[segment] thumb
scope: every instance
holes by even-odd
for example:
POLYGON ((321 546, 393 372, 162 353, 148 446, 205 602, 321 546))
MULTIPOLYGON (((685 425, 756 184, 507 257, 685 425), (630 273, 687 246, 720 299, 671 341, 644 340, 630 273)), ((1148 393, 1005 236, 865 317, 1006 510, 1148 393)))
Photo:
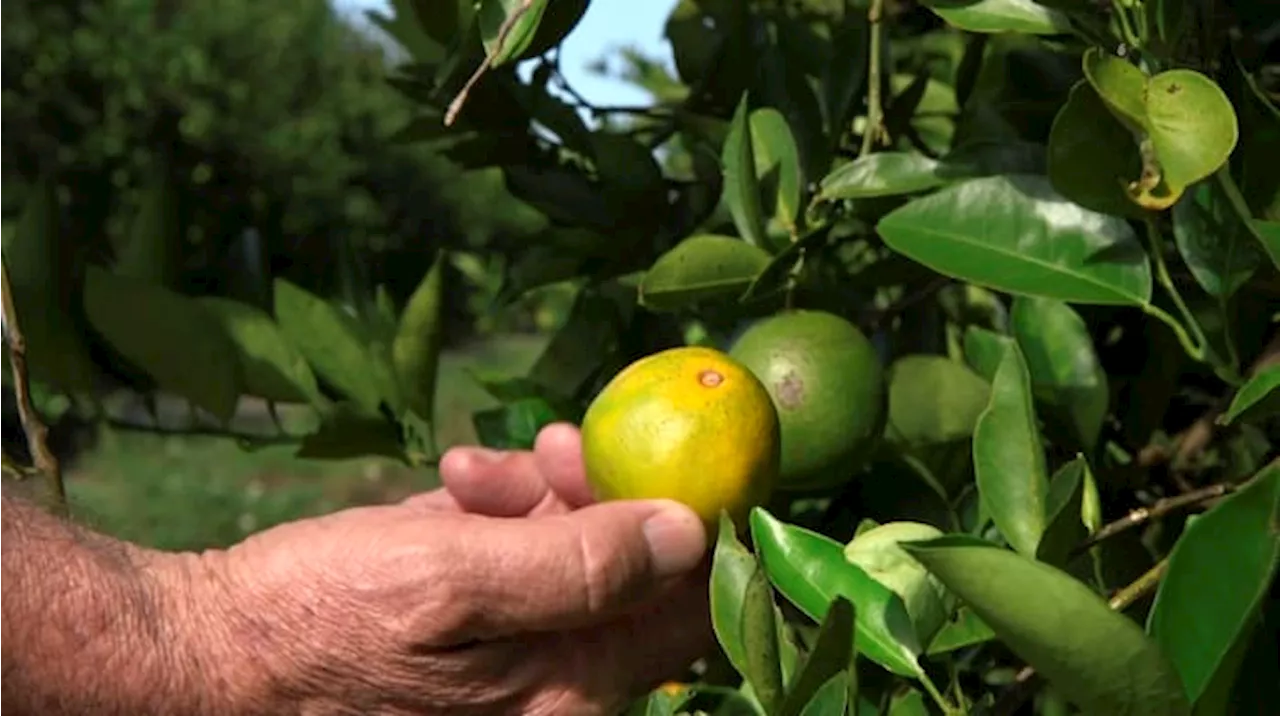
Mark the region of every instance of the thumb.
POLYGON ((603 502, 566 514, 515 520, 490 519, 480 522, 460 536, 466 561, 450 572, 462 582, 460 597, 466 599, 468 615, 458 626, 466 639, 484 639, 519 633, 573 629, 604 621, 652 595, 701 563, 707 551, 707 537, 700 518, 684 505, 666 499, 603 502))

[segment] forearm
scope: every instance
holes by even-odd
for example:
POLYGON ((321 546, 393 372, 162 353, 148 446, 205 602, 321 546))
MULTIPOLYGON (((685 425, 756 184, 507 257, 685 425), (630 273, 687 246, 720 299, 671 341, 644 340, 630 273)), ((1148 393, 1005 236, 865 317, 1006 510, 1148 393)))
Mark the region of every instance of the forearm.
POLYGON ((206 678, 199 657, 190 650, 189 626, 176 590, 154 568, 161 557, 176 561, 183 558, 151 552, 95 534, 52 517, 28 502, 3 496, 3 698, 16 713, 61 714, 201 714, 221 711, 200 680, 206 678))

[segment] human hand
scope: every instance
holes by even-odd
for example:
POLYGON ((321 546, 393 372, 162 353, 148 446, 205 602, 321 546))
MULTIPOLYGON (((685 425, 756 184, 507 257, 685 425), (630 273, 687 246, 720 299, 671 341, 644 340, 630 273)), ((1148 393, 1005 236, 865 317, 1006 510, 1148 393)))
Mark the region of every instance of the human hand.
POLYGON ((660 500, 593 504, 583 474, 579 435, 570 425, 545 428, 534 450, 497 454, 477 448, 457 448, 443 456, 441 473, 445 488, 387 506, 357 508, 269 529, 224 552, 203 554, 190 580, 189 612, 203 640, 222 644, 203 664, 223 683, 237 713, 439 713, 606 714, 687 666, 713 645, 706 595, 706 537, 699 519, 684 506, 660 500))

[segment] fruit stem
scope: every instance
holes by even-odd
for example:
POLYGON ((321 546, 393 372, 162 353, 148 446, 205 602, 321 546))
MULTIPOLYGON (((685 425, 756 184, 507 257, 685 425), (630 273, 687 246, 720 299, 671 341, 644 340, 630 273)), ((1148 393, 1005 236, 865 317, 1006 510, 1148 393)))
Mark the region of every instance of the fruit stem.
POLYGON ((918 677, 920 682, 926 692, 946 716, 967 716, 967 709, 953 704, 938 690, 936 686, 922 669, 918 677))

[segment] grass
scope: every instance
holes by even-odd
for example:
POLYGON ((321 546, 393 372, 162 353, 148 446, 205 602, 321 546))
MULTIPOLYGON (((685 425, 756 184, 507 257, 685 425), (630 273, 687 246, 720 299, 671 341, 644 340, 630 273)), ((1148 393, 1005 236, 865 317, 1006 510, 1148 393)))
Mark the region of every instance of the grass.
MULTIPOLYGON (((439 480, 434 470, 413 471, 396 462, 382 459, 323 461, 295 459, 292 446, 276 446, 249 451, 227 438, 177 437, 103 429, 94 448, 79 458, 67 476, 67 489, 75 518, 107 534, 161 549, 188 550, 230 545, 259 530, 302 517, 318 515, 354 505, 383 503, 436 487, 439 480)), ((495 403, 471 378, 467 370, 495 371, 519 375, 536 357, 545 339, 533 336, 503 336, 443 354, 437 399, 438 438, 442 446, 475 442, 470 413, 495 403)))

